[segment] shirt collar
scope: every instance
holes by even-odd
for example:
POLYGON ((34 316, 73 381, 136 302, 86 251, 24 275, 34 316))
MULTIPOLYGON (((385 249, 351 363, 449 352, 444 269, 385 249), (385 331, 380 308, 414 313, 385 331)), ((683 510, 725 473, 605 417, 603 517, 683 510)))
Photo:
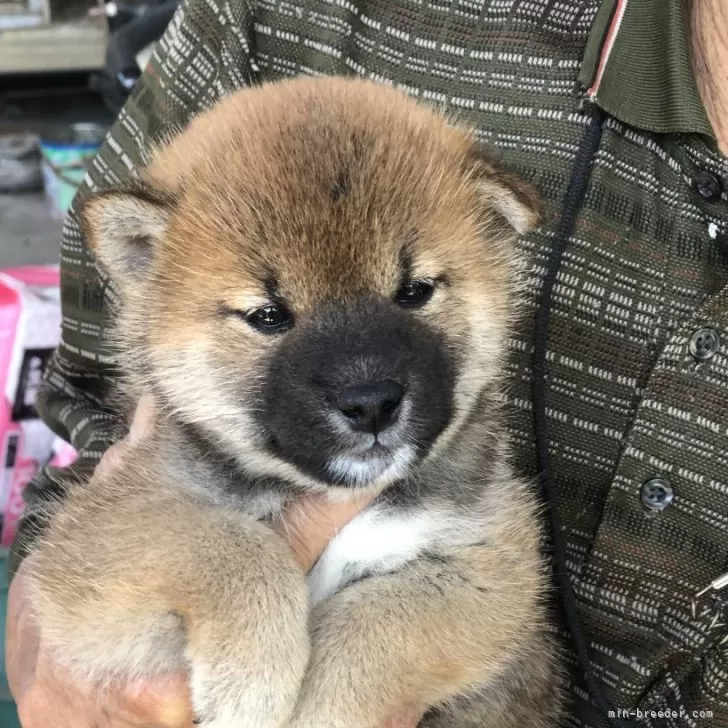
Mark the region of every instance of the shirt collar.
POLYGON ((694 133, 716 138, 700 97, 692 67, 688 0, 603 0, 594 22, 587 44, 579 80, 590 100, 614 117, 636 128, 657 133, 694 133))

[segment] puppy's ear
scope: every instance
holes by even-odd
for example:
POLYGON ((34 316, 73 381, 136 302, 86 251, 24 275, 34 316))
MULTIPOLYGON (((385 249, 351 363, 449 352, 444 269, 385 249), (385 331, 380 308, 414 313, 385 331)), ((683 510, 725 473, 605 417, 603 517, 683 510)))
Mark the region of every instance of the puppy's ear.
POLYGON ((538 226, 543 217, 543 208, 539 193, 532 185, 504 167, 497 159, 493 151, 481 142, 474 142, 470 150, 467 163, 479 188, 482 198, 487 206, 494 210, 520 235, 528 232, 538 226))
POLYGON ((125 287, 142 282, 148 273, 155 250, 167 229, 174 204, 171 198, 145 185, 136 184, 126 188, 107 191, 88 197, 82 204, 80 216, 88 244, 116 284, 125 287))

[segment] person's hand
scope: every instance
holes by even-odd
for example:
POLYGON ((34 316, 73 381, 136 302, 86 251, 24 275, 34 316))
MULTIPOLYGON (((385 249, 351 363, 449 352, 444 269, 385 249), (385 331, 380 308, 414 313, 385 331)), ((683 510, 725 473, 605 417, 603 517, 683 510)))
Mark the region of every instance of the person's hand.
MULTIPOLYGON (((193 728, 193 717, 187 672, 158 676, 146 680, 113 685, 102 691, 74 683, 66 672, 43 649, 25 592, 25 575, 32 562, 31 555, 20 566, 10 586, 6 630, 6 670, 11 691, 15 699, 23 728, 87 728, 193 728)), ((302 570, 308 572, 337 531, 369 504, 376 494, 369 493, 354 501, 330 503, 323 498, 313 496, 295 503, 273 527, 289 544, 302 570)), ((127 438, 108 449, 96 470, 108 471, 121 466, 130 449, 149 434, 154 424, 154 401, 147 395, 140 400, 127 438)), ((381 728, 416 728, 421 716, 404 715, 395 717, 381 728)))

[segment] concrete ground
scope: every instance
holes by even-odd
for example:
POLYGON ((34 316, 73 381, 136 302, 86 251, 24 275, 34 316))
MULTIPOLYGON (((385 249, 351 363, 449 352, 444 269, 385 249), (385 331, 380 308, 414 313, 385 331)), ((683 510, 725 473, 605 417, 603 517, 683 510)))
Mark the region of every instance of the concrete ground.
MULTIPOLYGON (((75 122, 94 122, 109 125, 114 118, 105 107, 99 94, 92 89, 91 78, 86 74, 66 74, 10 76, 0 73, 0 127, 6 124, 23 127, 41 136, 48 132, 75 122)), ((58 263, 62 222, 51 218, 50 209, 41 193, 20 195, 0 195, 0 268, 24 264, 58 263)))
POLYGON ((49 205, 42 193, 36 194, 0 195, 0 268, 31 264, 49 264, 58 262, 61 237, 62 222, 51 217, 49 205))

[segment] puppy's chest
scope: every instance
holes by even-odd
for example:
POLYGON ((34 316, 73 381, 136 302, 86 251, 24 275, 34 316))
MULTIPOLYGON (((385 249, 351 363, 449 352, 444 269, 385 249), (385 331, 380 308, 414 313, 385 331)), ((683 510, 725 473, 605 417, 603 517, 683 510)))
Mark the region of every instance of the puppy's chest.
POLYGON ((367 510, 347 524, 331 542, 309 575, 308 580, 311 603, 315 604, 329 597, 348 584, 364 576, 387 573, 399 568, 436 544, 442 537, 442 519, 425 511, 404 513, 375 507, 367 510))

